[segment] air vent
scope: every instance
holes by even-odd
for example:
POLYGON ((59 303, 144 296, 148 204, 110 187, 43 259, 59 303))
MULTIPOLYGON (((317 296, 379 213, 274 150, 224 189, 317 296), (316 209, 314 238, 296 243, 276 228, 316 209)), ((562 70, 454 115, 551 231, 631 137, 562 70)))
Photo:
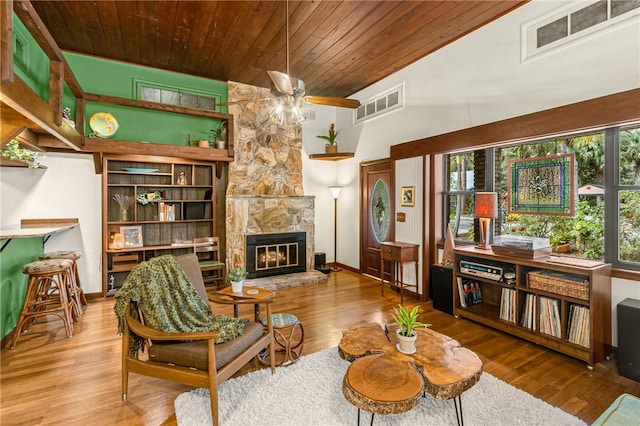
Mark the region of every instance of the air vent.
POLYGON ((640 0, 599 0, 586 3, 582 1, 577 1, 554 11, 530 23, 523 26, 523 53, 522 57, 523 61, 542 53, 547 52, 568 44, 578 39, 610 27, 615 24, 640 15, 640 0))
POLYGON ((363 102, 361 106, 356 110, 354 112, 354 123, 361 122, 402 108, 404 104, 404 82, 378 95, 363 102))

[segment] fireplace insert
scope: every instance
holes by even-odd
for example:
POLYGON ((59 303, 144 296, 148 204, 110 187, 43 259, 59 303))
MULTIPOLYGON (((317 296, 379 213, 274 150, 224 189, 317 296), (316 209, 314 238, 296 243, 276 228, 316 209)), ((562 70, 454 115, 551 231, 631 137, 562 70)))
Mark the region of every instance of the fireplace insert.
POLYGON ((247 278, 255 278, 286 274, 306 271, 306 232, 293 232, 291 233, 255 234, 246 236, 246 269, 248 274, 247 278))

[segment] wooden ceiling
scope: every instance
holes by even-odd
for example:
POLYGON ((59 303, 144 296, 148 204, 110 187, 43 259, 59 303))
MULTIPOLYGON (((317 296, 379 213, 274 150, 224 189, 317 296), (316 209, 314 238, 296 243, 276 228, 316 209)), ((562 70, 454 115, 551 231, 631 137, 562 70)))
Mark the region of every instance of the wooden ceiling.
MULTIPOLYGON (((282 1, 105 1, 33 1, 32 4, 61 49, 226 81, 230 80, 269 88, 268 70, 286 71, 286 3, 282 1)), ((308 94, 346 97, 376 82, 527 2, 525 1, 443 1, 289 1, 290 74, 305 81, 308 94)))

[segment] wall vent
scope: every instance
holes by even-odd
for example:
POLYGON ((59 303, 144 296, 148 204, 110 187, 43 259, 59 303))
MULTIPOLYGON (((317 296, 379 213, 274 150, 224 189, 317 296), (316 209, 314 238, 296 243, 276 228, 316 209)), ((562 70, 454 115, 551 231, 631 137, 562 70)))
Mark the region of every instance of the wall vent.
POLYGON ((360 107, 354 111, 354 124, 400 109, 404 106, 404 82, 363 102, 360 107))
POLYGON ((601 0, 586 2, 582 0, 577 0, 527 24, 522 26, 522 62, 542 53, 548 52, 573 42, 581 38, 610 27, 621 22, 640 15, 640 0, 601 0))

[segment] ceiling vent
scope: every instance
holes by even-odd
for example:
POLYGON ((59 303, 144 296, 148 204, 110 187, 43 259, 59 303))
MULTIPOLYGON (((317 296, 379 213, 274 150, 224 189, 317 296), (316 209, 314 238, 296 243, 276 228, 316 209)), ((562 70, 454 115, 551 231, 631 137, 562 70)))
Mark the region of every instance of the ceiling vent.
POLYGON ((356 123, 363 122, 372 118, 383 115, 402 108, 404 105, 404 82, 382 93, 364 101, 359 108, 354 111, 354 124, 356 123))
POLYGON ((610 28, 614 25, 640 15, 640 0, 599 0, 590 2, 576 1, 522 26, 522 58, 523 62, 540 54, 551 51, 602 30, 610 28))

